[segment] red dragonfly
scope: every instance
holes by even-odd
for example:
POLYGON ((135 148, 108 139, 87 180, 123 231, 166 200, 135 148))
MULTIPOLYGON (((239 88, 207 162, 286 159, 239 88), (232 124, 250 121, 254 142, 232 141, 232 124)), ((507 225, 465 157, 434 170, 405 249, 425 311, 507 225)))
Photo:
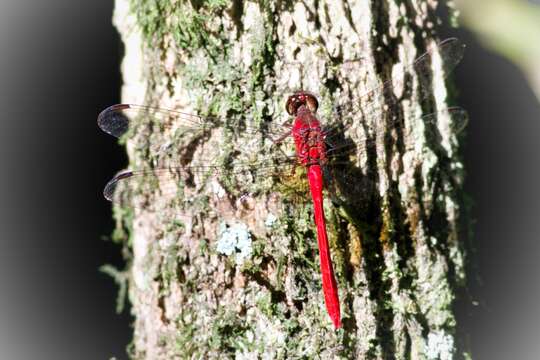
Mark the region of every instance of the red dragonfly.
MULTIPOLYGON (((294 141, 294 153, 288 154, 282 151, 276 151, 259 158, 257 162, 228 162, 224 165, 218 165, 211 161, 198 166, 176 164, 138 171, 124 171, 115 176, 105 187, 104 195, 109 200, 152 209, 152 202, 135 203, 137 195, 144 191, 153 192, 153 201, 169 192, 174 193, 179 191, 179 176, 201 174, 212 176, 249 173, 254 181, 278 174, 283 174, 285 169, 293 171, 299 165, 306 169, 313 206, 319 252, 323 291, 327 311, 336 329, 342 326, 337 284, 333 269, 326 228, 323 200, 323 188, 329 190, 328 183, 333 183, 332 174, 339 174, 338 167, 344 163, 351 164, 347 157, 364 154, 375 145, 375 139, 391 131, 407 131, 403 117, 395 116, 386 122, 378 121, 367 125, 371 127, 371 132, 366 132, 365 138, 355 143, 343 139, 346 131, 353 123, 344 121, 324 127, 315 115, 318 105, 317 97, 306 91, 298 91, 289 97, 286 103, 286 111, 295 118, 292 124, 282 125, 277 131, 259 126, 251 127, 243 125, 239 131, 249 136, 260 135, 263 142, 269 139, 271 143, 280 146, 291 136, 294 141), (156 192, 151 183, 158 183, 160 191, 156 192)), ((227 125, 226 121, 214 118, 207 118, 182 112, 139 105, 119 104, 110 107, 101 112, 98 118, 98 125, 105 132, 117 137, 125 136, 137 124, 156 126, 169 130, 181 130, 183 138, 187 134, 199 134, 227 125)), ((404 86, 408 72, 414 72, 420 77, 418 97, 422 98, 427 96, 432 63, 436 55, 442 60, 445 76, 458 64, 463 55, 464 46, 459 40, 451 38, 444 41, 405 68, 401 80, 385 82, 362 96, 362 107, 353 108, 352 117, 361 114, 366 121, 383 114, 378 104, 401 101, 393 96, 388 96, 395 88, 404 86)), ((441 119, 446 119, 447 124, 456 133, 464 128, 468 120, 466 111, 458 107, 451 107, 420 117, 429 136, 438 136, 441 119)))

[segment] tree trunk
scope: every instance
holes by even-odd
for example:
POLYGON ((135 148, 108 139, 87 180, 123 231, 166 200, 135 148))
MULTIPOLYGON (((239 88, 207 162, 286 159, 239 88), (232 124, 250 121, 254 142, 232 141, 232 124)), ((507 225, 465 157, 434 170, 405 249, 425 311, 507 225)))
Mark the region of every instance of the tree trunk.
POLYGON ((440 20, 435 15, 440 5, 434 0, 263 2, 117 0, 114 21, 125 43, 123 102, 146 104, 227 119, 228 128, 216 128, 192 138, 142 126, 126 143, 132 169, 178 162, 196 164, 206 159, 236 159, 274 151, 272 145, 241 132, 241 123, 271 126, 289 119, 283 108, 288 95, 300 88, 317 93, 320 106, 318 114, 322 122, 338 122, 350 116, 354 121, 346 133, 355 143, 370 135, 369 129, 392 114, 401 114, 407 131, 390 128, 350 164, 346 178, 336 180, 337 197, 325 202, 333 262, 338 282, 344 328, 335 332, 325 311, 310 194, 303 182, 265 177, 249 182, 234 175, 208 178, 195 176, 181 190, 192 206, 164 199, 158 211, 115 209, 119 230, 124 230, 132 254, 129 264, 129 296, 135 321, 131 357, 139 359, 214 358, 271 358, 448 359, 468 357, 456 332, 455 297, 464 282, 464 254, 459 240, 466 232, 461 230, 463 169, 457 154, 457 140, 451 126, 438 123, 439 140, 427 136, 417 115, 446 107, 447 95, 442 64, 433 61, 428 98, 418 89, 418 73, 406 72, 408 87, 396 86, 395 92, 374 94, 370 108, 381 108, 378 118, 355 111, 362 95, 387 78, 402 74, 403 66, 425 51, 435 47, 440 20), (164 143, 178 152, 164 156, 158 155, 164 143))

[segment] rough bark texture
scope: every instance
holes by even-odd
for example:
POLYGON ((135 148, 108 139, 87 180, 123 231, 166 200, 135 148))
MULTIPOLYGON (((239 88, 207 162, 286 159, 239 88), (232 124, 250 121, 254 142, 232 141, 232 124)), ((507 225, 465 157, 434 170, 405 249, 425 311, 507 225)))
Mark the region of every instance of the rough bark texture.
MULTIPOLYGON (((416 74, 409 73, 410 92, 398 87, 394 94, 384 94, 370 107, 382 106, 389 95, 404 99, 392 111, 404 117, 406 131, 389 130, 349 164, 348 177, 357 179, 357 185, 342 187, 337 201, 325 202, 334 263, 339 285, 344 327, 336 333, 325 311, 319 271, 312 208, 304 181, 264 177, 252 182, 239 176, 195 177, 182 187, 184 201, 161 198, 158 211, 116 209, 119 238, 124 232, 131 254, 128 271, 129 295, 135 320, 131 356, 142 359, 211 358, 273 358, 448 359, 468 357, 456 333, 455 298, 464 280, 464 264, 460 230, 462 167, 457 156, 457 138, 443 118, 438 124, 439 139, 429 138, 417 118, 431 109, 444 108, 448 97, 441 64, 434 62, 430 101, 419 101, 416 74)), ((302 88, 318 94, 320 104, 319 117, 326 122, 342 121, 338 114, 352 114, 355 123, 346 134, 353 141, 369 138, 370 126, 385 119, 387 109, 374 118, 353 111, 361 94, 387 78, 397 74, 418 55, 434 46, 437 36, 436 1, 405 0, 367 1, 233 1, 117 0, 114 21, 125 43, 123 102, 150 104, 225 118, 230 126, 215 128, 204 134, 185 136, 143 126, 126 142, 132 169, 175 162, 196 164, 204 159, 239 159, 272 151, 271 142, 254 141, 254 134, 243 134, 238 123, 264 124, 288 120, 283 106, 290 91, 302 88), (157 156, 165 146, 176 151, 157 156)))

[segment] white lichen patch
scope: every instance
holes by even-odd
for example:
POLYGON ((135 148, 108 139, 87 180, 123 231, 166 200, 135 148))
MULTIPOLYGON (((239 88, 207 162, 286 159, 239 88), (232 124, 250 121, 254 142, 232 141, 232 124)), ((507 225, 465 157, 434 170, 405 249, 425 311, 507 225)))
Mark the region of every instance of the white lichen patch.
POLYGON ((212 191, 219 199, 223 198, 226 194, 226 192, 225 190, 218 181, 212 181, 211 185, 212 191))
POLYGON ((251 235, 247 226, 241 223, 237 223, 229 226, 225 223, 221 223, 219 231, 219 236, 216 248, 217 252, 229 256, 235 254, 235 260, 237 264, 242 264, 244 260, 250 257, 253 251, 251 235))
POLYGON ((426 352, 427 359, 438 360, 449 360, 453 359, 454 351, 454 341, 453 336, 449 335, 442 331, 435 332, 429 332, 428 337, 426 352))
POLYGON ((269 213, 265 220, 265 226, 269 228, 270 228, 276 223, 278 219, 274 214, 270 213, 269 213))

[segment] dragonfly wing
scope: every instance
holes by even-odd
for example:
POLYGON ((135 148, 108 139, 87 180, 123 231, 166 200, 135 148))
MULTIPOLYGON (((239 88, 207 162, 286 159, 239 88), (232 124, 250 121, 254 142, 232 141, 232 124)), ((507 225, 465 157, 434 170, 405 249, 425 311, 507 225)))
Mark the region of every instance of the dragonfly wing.
POLYGON ((242 124, 227 124, 226 119, 222 119, 215 117, 205 117, 174 110, 141 105, 129 104, 116 104, 105 109, 99 114, 97 122, 99 127, 106 133, 118 138, 123 136, 140 123, 149 126, 154 126, 164 130, 188 132, 199 132, 222 126, 227 126, 237 129, 239 133, 254 134, 265 136, 271 140, 279 138, 285 133, 290 132, 290 125, 280 125, 272 122, 264 123, 255 123, 255 121, 248 119, 242 124))
MULTIPOLYGON (((324 167, 324 176, 325 186, 334 202, 362 213, 369 212, 366 206, 372 203, 371 197, 378 192, 377 184, 374 177, 366 175, 363 170, 356 166, 353 159, 361 157, 367 159, 375 153, 376 140, 381 141, 381 137, 389 133, 376 133, 371 136, 364 136, 355 142, 335 136, 326 139, 328 146, 327 153, 327 161, 324 167)), ((440 130, 442 119, 449 122, 445 123, 457 134, 465 128, 468 122, 468 114, 464 109, 457 107, 450 107, 425 116, 416 121, 423 121, 423 131, 426 138, 434 139, 431 143, 438 144, 442 142, 440 130)), ((400 127, 403 123, 396 123, 395 130, 403 135, 408 131, 415 131, 400 127)), ((414 142, 403 144, 404 151, 411 150, 414 146, 414 142)))
POLYGON ((124 207, 132 207, 155 211, 163 204, 174 202, 181 206, 187 204, 187 198, 198 193, 197 188, 211 184, 213 192, 217 194, 225 192, 223 186, 234 184, 235 188, 231 190, 238 196, 254 188, 253 184, 271 180, 279 181, 284 175, 292 173, 296 165, 296 158, 283 155, 256 162, 233 162, 227 165, 210 165, 175 167, 170 167, 147 170, 135 171, 130 170, 121 172, 109 181, 105 187, 104 192, 105 198, 124 207))
MULTIPOLYGON (((372 133, 368 134, 364 134, 356 138, 354 143, 351 139, 345 139, 342 131, 338 131, 337 127, 331 128, 325 132, 325 139, 327 146, 327 158, 332 159, 341 158, 356 154, 364 154, 369 148, 374 146, 377 139, 386 134, 391 130, 396 130, 405 137, 410 136, 413 129, 406 128, 404 122, 391 121, 388 125, 380 124, 374 128, 372 133)), ((427 138, 440 140, 439 126, 441 126, 441 119, 446 119, 446 123, 450 128, 451 132, 457 134, 464 130, 469 120, 467 111, 460 107, 448 107, 437 112, 426 115, 417 120, 423 124, 424 133, 427 138)))
POLYGON ((411 78, 408 74, 416 74, 419 80, 418 87, 418 99, 423 100, 432 93, 432 85, 431 81, 433 72, 433 64, 438 61, 442 61, 443 76, 447 77, 461 61, 464 54, 465 46, 458 38, 450 38, 441 42, 436 46, 419 57, 412 63, 404 67, 402 71, 395 71, 393 77, 374 87, 360 95, 358 104, 352 107, 352 109, 346 109, 347 113, 350 114, 349 118, 342 119, 344 114, 338 114, 339 121, 352 122, 356 121, 359 115, 375 124, 381 120, 384 108, 388 106, 390 110, 403 99, 396 97, 396 93, 395 89, 404 89, 406 84, 411 78))
MULTIPOLYGON (((220 216, 233 215, 232 209, 221 209, 217 212, 208 195, 199 195, 187 194, 180 169, 165 168, 146 171, 125 171, 120 173, 108 182, 104 190, 104 196, 112 202, 122 207, 138 209, 153 213, 161 213, 166 210, 176 209, 175 216, 182 218, 190 218, 194 216, 201 215, 214 218, 220 216), (187 217, 186 213, 193 214, 187 217)), ((218 193, 222 189, 213 188, 218 193)))
POLYGON ((195 115, 167 109, 162 109, 148 106, 129 104, 116 104, 105 109, 98 115, 98 126, 105 132, 116 137, 120 137, 124 135, 136 125, 138 121, 151 125, 155 125, 167 128, 184 128, 190 130, 196 130, 209 128, 217 121, 213 118, 205 118, 195 115))

